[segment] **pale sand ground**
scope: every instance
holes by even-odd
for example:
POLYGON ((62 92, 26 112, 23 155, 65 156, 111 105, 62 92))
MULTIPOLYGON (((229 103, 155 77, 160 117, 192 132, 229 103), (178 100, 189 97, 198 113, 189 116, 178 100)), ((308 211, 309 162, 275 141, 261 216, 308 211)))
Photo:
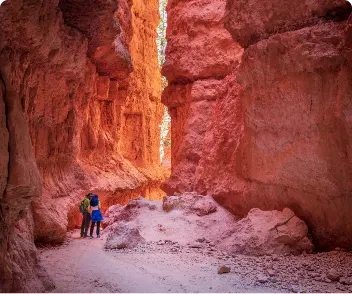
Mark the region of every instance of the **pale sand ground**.
MULTIPOLYGON (((110 227, 108 226, 102 239, 80 239, 78 230, 69 235, 69 241, 63 246, 42 248, 39 255, 42 263, 54 280, 56 287, 52 292, 211 292, 352 292, 352 253, 337 251, 316 254, 286 255, 249 256, 225 253, 221 236, 229 228, 235 226, 236 219, 222 208, 218 207, 217 212, 201 217, 183 210, 176 209, 167 213, 163 210, 161 201, 148 202, 139 200, 136 207, 128 209, 121 223, 115 222, 117 226, 122 225, 127 221, 131 226, 137 228, 147 242, 131 249, 108 251, 104 250, 105 238, 110 227), (340 276, 348 279, 350 285, 343 285, 335 281, 327 280, 326 275, 333 267, 340 276), (219 275, 216 270, 223 265, 231 267, 231 273, 219 275), (203 241, 195 243, 201 237, 203 241), (201 248, 190 248, 196 246, 201 248)), ((108 217, 104 220, 108 224, 108 217)))
POLYGON ((42 263, 54 280, 56 287, 52 292, 195 292, 296 292, 352 292, 352 285, 342 285, 336 282, 328 282, 320 281, 319 277, 325 273, 331 268, 336 268, 343 276, 352 277, 352 253, 344 252, 335 252, 295 256, 267 256, 259 257, 239 255, 230 256, 218 250, 211 252, 178 244, 169 244, 159 245, 154 241, 130 250, 107 251, 103 249, 105 239, 78 239, 78 232, 74 232, 68 243, 62 246, 40 249, 40 258, 42 263), (217 269, 224 264, 231 267, 231 273, 221 275, 217 274, 217 269), (258 279, 260 275, 266 275, 268 279, 267 283, 260 283, 258 279), (275 273, 272 277, 267 276, 267 268, 273 269, 275 273))
POLYGON ((52 292, 269 292, 277 292, 281 290, 259 286, 253 287, 251 280, 234 273, 230 273, 221 275, 217 274, 218 266, 224 264, 214 256, 208 256, 198 252, 182 253, 144 252, 108 252, 103 250, 104 239, 78 239, 78 232, 75 232, 72 239, 64 246, 40 250, 40 258, 44 266, 55 281, 56 287, 52 292))

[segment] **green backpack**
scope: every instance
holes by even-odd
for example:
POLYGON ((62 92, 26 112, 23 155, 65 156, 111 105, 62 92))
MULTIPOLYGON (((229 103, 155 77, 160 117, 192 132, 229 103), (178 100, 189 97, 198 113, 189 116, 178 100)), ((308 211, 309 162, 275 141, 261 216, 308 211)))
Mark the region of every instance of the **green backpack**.
POLYGON ((80 204, 79 209, 80 213, 82 213, 82 215, 85 211, 84 206, 84 200, 82 200, 80 204))

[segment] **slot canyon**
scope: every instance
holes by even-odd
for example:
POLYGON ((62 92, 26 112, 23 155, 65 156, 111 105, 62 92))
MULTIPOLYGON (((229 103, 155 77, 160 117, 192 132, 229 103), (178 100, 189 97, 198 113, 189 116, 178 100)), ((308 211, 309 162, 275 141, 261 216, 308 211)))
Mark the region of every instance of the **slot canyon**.
POLYGON ((298 2, 285 0, 167 0, 166 12, 158 0, 5 0, 0 4, 0 292, 352 292, 352 5, 347 0, 303 0, 298 2), (103 217, 101 238, 78 238, 82 217, 79 211, 80 202, 88 192, 99 195, 103 217), (160 20, 165 21, 166 37, 158 43, 160 20))

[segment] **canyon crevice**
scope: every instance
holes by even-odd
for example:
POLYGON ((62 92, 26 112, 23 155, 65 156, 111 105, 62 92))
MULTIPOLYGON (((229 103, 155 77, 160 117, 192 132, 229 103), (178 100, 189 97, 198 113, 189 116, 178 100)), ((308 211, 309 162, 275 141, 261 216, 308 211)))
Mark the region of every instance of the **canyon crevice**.
MULTIPOLYGON (((131 0, 112 1, 100 0, 6 0, 0 8, 0 194, 0 292, 48 292, 55 286, 37 256, 36 243, 61 243, 66 239, 68 230, 76 228, 82 220, 77 207, 83 195, 90 191, 99 194, 104 212, 110 205, 129 203, 130 199, 141 195, 152 200, 180 193, 192 192, 201 203, 212 196, 231 219, 241 217, 243 230, 249 227, 248 219, 259 213, 270 220, 270 211, 297 216, 291 225, 304 226, 300 237, 312 252, 311 238, 317 250, 329 250, 338 247, 352 250, 352 104, 352 27, 351 4, 344 0, 285 1, 201 0, 168 0, 168 18, 166 60, 161 72, 169 80, 166 88, 161 94, 161 76, 156 42, 159 13, 159 1, 131 0), (165 182, 168 172, 160 162, 160 125, 164 111, 162 103, 167 106, 171 117, 171 175, 165 182)), ((241 252, 253 253, 244 244, 253 237, 245 235, 239 245, 241 252)), ((234 233, 226 245, 230 248, 237 239, 234 233)), ((261 220, 253 226, 260 233, 261 220)), ((268 251, 259 244, 254 250, 268 251)), ((133 202, 144 204, 144 200, 139 198, 133 202)))
POLYGON ((352 205, 352 150, 351 49, 351 5, 346 1, 304 1, 298 4, 288 1, 217 1, 169 1, 168 11, 170 20, 167 34, 168 44, 163 72, 170 82, 163 94, 163 101, 169 108, 172 118, 172 173, 170 178, 162 187, 169 194, 194 191, 204 195, 209 194, 236 215, 244 216, 254 207, 267 210, 290 208, 307 223, 317 248, 321 250, 332 249, 336 247, 352 248, 352 223, 350 216, 352 205))

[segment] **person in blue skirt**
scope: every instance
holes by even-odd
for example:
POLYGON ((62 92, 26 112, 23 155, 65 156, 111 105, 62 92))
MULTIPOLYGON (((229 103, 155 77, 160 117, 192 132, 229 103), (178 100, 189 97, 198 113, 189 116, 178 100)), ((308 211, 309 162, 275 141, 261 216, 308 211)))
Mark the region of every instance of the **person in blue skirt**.
POLYGON ((101 204, 98 198, 98 195, 94 195, 90 201, 91 215, 91 221, 90 234, 90 238, 93 238, 93 234, 95 225, 96 223, 96 230, 97 238, 100 238, 100 225, 102 220, 104 219, 102 215, 100 210, 101 206, 101 204))

